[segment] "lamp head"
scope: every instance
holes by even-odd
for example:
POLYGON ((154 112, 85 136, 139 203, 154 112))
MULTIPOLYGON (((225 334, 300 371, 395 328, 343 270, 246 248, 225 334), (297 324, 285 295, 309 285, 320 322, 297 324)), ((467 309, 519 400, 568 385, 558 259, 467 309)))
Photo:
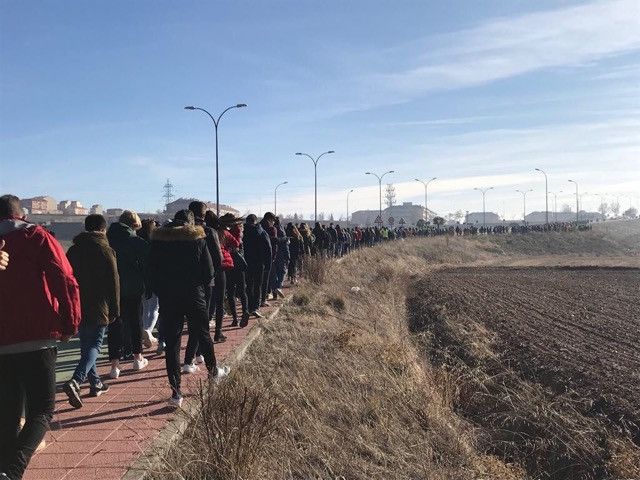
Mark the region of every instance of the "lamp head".
POLYGON ((184 109, 187 110, 195 110, 195 107, 193 106, 185 106, 184 109))
POLYGON ((247 107, 247 105, 243 103, 242 104, 238 104, 237 103, 236 108, 240 108, 247 107))
POLYGON ((304 154, 300 152, 296 152, 295 155, 302 155, 304 154))
POLYGON ((437 178, 438 177, 435 177, 431 178, 431 180, 436 180, 437 178))
POLYGON ((373 173, 369 172, 365 172, 366 175, 370 175, 373 173))
POLYGON ((284 181, 283 184, 288 184, 288 181, 284 181))
POLYGON ((331 150, 326 153, 328 154, 333 154, 336 152, 332 150, 331 150))

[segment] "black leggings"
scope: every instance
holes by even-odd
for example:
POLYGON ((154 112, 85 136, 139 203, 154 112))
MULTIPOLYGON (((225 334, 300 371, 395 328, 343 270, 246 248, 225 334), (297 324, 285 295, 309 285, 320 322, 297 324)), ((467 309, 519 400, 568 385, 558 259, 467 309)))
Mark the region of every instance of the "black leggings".
POLYGON ((122 297, 120 301, 120 317, 113 322, 108 327, 108 351, 110 360, 119 359, 125 354, 124 347, 129 343, 127 338, 130 334, 131 352, 135 354, 142 354, 142 296, 136 296, 132 297, 122 297))
POLYGON ((262 297, 261 295, 262 289, 262 284, 264 267, 261 265, 254 269, 246 271, 246 290, 248 298, 248 308, 250 312, 254 312, 259 309, 262 297))
MULTIPOLYGON (((162 317, 162 330, 166 347, 165 351, 167 375, 173 392, 181 394, 181 375, 179 354, 181 346, 181 339, 184 322, 186 316, 189 336, 189 341, 198 347, 204 357, 209 372, 215 372, 217 367, 214 349, 214 345, 209 332, 209 318, 207 310, 207 305, 204 287, 199 287, 191 291, 164 297, 159 296, 160 306, 160 313, 162 317)), ((195 351, 195 347, 188 362, 192 362, 195 351)))
POLYGON ((45 436, 54 413, 55 405, 55 366, 57 354, 57 348, 47 348, 31 352, 0 355, 0 378, 2 378, 2 387, 0 391, 0 472, 6 473, 11 479, 21 479, 33 454, 45 436), (24 410, 26 421, 20 429, 20 421, 24 410))
POLYGON ((242 270, 233 268, 232 270, 226 272, 226 282, 227 298, 233 320, 237 321, 236 301, 236 297, 239 297, 241 303, 243 316, 248 314, 248 301, 245 282, 245 274, 242 270))

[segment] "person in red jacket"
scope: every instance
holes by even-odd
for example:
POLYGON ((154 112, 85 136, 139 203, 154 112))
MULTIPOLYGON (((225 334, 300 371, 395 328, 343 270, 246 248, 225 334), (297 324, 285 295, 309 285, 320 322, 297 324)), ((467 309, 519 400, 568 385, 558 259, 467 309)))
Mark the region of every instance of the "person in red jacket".
POLYGON ((56 341, 66 341, 76 333, 80 320, 80 305, 79 288, 63 249, 53 236, 43 228, 25 221, 18 198, 12 195, 0 196, 0 241, 5 240, 4 248, 10 255, 11 261, 6 270, 0 274, 0 377, 2 381, 0 392, 0 478, 20 479, 36 449, 45 435, 54 412, 55 402, 55 367, 57 352, 56 341), (23 410, 26 414, 26 422, 20 429, 20 423, 23 410))

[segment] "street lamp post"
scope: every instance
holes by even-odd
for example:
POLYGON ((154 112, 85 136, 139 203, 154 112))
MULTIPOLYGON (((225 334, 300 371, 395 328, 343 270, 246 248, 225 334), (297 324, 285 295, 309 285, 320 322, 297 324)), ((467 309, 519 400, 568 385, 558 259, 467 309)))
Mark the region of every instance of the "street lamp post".
POLYGON ((549 222, 549 218, 548 197, 548 178, 546 172, 541 169, 537 168, 534 169, 539 172, 540 172, 544 175, 545 179, 545 222, 548 226, 549 222))
POLYGON ((575 184, 576 188, 576 229, 579 223, 579 189, 578 184, 576 181, 572 180, 567 180, 570 182, 575 184))
POLYGON ((274 190, 274 215, 277 216, 277 191, 279 187, 288 183, 288 181, 284 181, 276 186, 274 190))
POLYGON ((486 197, 486 192, 493 189, 495 187, 490 187, 483 189, 477 187, 473 189, 479 191, 482 193, 483 203, 483 228, 486 228, 486 201, 485 203, 486 197))
POLYGON ((350 189, 347 194, 346 202, 347 214, 346 212, 347 227, 351 226, 350 225, 349 218, 349 198, 350 194, 354 191, 354 189, 350 189))
MULTIPOLYGON (((526 227, 526 197, 527 193, 531 192, 534 190, 531 189, 523 191, 519 190, 516 190, 516 192, 522 193, 523 197, 523 223, 526 227)), ((547 221, 548 223, 548 218, 547 221)))
POLYGON ((191 106, 185 106, 184 109, 189 110, 199 110, 207 114, 213 122, 215 131, 215 150, 216 172, 216 213, 218 217, 220 215, 219 200, 219 172, 218 149, 218 129, 219 123, 223 115, 228 111, 235 108, 242 108, 248 106, 245 104, 238 104, 231 106, 222 111, 216 119, 205 109, 199 107, 191 106))
POLYGON ((331 150, 320 154, 315 160, 310 154, 300 152, 296 152, 295 155, 306 156, 311 159, 314 165, 314 222, 317 222, 317 165, 321 157, 327 154, 332 154, 336 151, 331 150))
POLYGON ((557 193, 563 193, 563 191, 558 191, 560 192, 551 192, 551 193, 554 197, 554 222, 556 222, 556 224, 558 220, 557 217, 558 210, 557 212, 557 193))
POLYGON ((417 178, 415 180, 423 184, 425 189, 425 221, 428 222, 428 185, 433 181, 437 179, 437 177, 434 177, 429 180, 425 182, 417 178))
POLYGON ((379 184, 379 211, 380 225, 382 226, 384 222, 383 223, 382 214, 382 200, 381 188, 382 180, 385 176, 395 172, 392 170, 386 172, 380 176, 374 173, 370 172, 365 172, 366 175, 372 175, 378 178, 379 184))

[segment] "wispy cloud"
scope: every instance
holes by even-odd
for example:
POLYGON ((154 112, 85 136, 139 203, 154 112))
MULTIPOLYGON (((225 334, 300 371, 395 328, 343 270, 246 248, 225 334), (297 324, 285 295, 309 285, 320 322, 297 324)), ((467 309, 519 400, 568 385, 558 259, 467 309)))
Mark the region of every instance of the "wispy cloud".
POLYGON ((372 80, 397 92, 412 95, 438 89, 458 88, 478 85, 551 67, 575 67, 607 57, 628 52, 640 48, 639 22, 640 14, 640 4, 635 0, 617 0, 608 2, 598 2, 580 6, 493 20, 474 28, 453 33, 437 38, 426 39, 420 50, 413 53, 421 59, 418 65, 400 72, 374 76, 372 80), (442 46, 433 48, 433 42, 442 46))

